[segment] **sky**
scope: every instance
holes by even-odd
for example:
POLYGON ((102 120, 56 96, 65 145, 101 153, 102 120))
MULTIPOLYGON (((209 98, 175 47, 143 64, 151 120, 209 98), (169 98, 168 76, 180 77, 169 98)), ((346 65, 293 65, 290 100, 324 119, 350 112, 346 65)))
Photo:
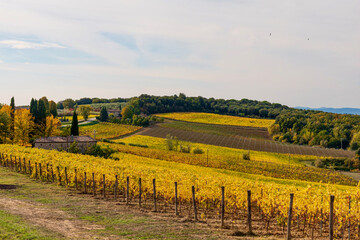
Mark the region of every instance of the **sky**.
POLYGON ((188 96, 199 96, 229 99, 240 99, 244 98, 281 103, 290 106, 325 107, 360 107, 360 1, 356 0, 204 0, 139 1, 105 0, 63 0, 59 1, 39 0, 0 0, 0 103, 8 103, 13 95, 17 105, 29 104, 31 98, 45 97, 57 101, 67 98, 96 97, 108 98, 137 96, 141 94, 168 95, 184 93, 188 96))

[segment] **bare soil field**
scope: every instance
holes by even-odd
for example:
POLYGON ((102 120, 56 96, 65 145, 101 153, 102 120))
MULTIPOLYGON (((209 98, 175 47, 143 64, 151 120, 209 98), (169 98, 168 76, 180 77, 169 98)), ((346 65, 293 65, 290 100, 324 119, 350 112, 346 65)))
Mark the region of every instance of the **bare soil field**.
POLYGON ((280 153, 320 156, 331 157, 354 157, 354 153, 350 151, 316 147, 306 146, 291 144, 287 144, 270 140, 268 137, 259 138, 247 137, 252 135, 250 134, 247 136, 247 132, 255 132, 254 134, 265 136, 263 132, 265 130, 257 129, 253 130, 249 128, 244 129, 242 128, 237 128, 232 131, 234 135, 220 135, 201 132, 189 131, 175 128, 163 127, 161 125, 156 125, 139 132, 140 135, 165 138, 167 134, 178 137, 179 140, 213 145, 240 149, 260 151, 280 153))

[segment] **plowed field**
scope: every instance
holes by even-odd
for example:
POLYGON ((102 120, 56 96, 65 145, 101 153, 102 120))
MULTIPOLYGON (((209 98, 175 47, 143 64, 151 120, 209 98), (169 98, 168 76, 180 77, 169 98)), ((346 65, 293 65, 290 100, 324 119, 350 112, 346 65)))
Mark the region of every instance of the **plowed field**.
POLYGON ((247 128, 243 127, 241 128, 247 130, 241 131, 238 129, 232 129, 233 135, 219 135, 202 132, 198 132, 166 127, 162 127, 161 125, 157 125, 147 129, 139 133, 141 135, 165 138, 167 134, 178 137, 179 140, 227 147, 250 150, 270 152, 308 155, 332 157, 353 157, 354 153, 350 151, 324 148, 281 143, 267 139, 263 139, 248 137, 251 136, 258 135, 259 129, 254 129, 257 133, 250 134, 252 128, 247 128), (245 133, 249 133, 247 137, 245 133))

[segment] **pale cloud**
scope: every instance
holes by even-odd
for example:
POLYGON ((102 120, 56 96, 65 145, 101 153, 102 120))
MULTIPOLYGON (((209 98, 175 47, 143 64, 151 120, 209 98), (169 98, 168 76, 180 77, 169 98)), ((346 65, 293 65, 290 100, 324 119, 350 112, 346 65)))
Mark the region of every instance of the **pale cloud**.
POLYGON ((3 45, 9 46, 10 48, 17 49, 35 49, 54 48, 65 48, 65 47, 58 44, 52 43, 46 43, 48 42, 41 43, 37 43, 24 41, 16 40, 2 40, 1 42, 0 40, 0 44, 3 45))
POLYGON ((0 64, 4 63, 4 61, 0 60, 0 64))
POLYGON ((77 98, 87 96, 112 97, 124 96, 128 97, 142 93, 170 95, 181 92, 191 95, 200 95, 224 98, 246 98, 278 102, 292 106, 300 105, 314 107, 328 106, 335 107, 360 107, 360 95, 356 93, 360 87, 360 14, 360 0, 347 0, 345 4, 336 0, 269 1, 265 0, 218 1, 208 0, 193 1, 189 0, 132 0, 104 0, 102 5, 96 0, 60 1, 37 0, 35 4, 27 0, 0 1, 0 57, 5 62, 0 69, 0 79, 10 79, 0 91, 0 102, 5 102, 18 92, 18 100, 25 104, 33 97, 48 96, 57 100, 67 97, 77 98), (74 64, 67 60, 74 56, 55 55, 70 49, 93 56, 101 61, 92 64, 79 61, 74 64), (39 52, 66 60, 60 63, 41 59, 39 52), (34 56, 24 56, 27 49, 42 49, 34 56), (17 55, 21 55, 21 62, 8 60, 17 55), (25 91, 19 92, 19 86, 23 86, 25 91))

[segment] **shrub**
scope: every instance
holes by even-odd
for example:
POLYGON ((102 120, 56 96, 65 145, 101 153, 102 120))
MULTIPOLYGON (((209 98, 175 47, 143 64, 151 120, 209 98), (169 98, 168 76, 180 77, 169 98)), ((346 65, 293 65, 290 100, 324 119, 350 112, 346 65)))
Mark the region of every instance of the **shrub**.
POLYGON ((100 146, 96 144, 91 147, 87 149, 86 154, 98 157, 109 158, 112 154, 116 152, 115 150, 107 146, 103 147, 100 146))
POLYGON ((193 151, 194 154, 202 154, 205 152, 203 150, 199 148, 195 148, 193 151))
POLYGON ((345 160, 344 165, 349 168, 352 168, 353 163, 352 165, 352 159, 348 158, 346 159, 345 160))
POLYGON ((360 171, 360 161, 358 157, 354 157, 352 160, 353 164, 353 168, 355 169, 359 169, 360 171))
POLYGON ((243 160, 250 160, 250 152, 248 151, 247 153, 243 153, 243 157, 242 155, 243 160))
POLYGON ((180 152, 186 153, 190 153, 191 151, 191 145, 189 144, 186 146, 182 146, 180 143, 180 152))
POLYGON ((315 167, 319 168, 323 168, 324 167, 324 163, 322 159, 316 159, 314 163, 315 167))
POLYGON ((174 149, 173 138, 170 134, 167 134, 166 137, 166 142, 168 150, 171 151, 174 149))
POLYGON ((79 149, 76 141, 75 141, 69 146, 68 151, 68 152, 73 153, 79 153, 80 151, 79 149))
POLYGON ((148 148, 148 145, 144 145, 140 144, 129 143, 128 145, 130 146, 134 146, 139 147, 148 148))

